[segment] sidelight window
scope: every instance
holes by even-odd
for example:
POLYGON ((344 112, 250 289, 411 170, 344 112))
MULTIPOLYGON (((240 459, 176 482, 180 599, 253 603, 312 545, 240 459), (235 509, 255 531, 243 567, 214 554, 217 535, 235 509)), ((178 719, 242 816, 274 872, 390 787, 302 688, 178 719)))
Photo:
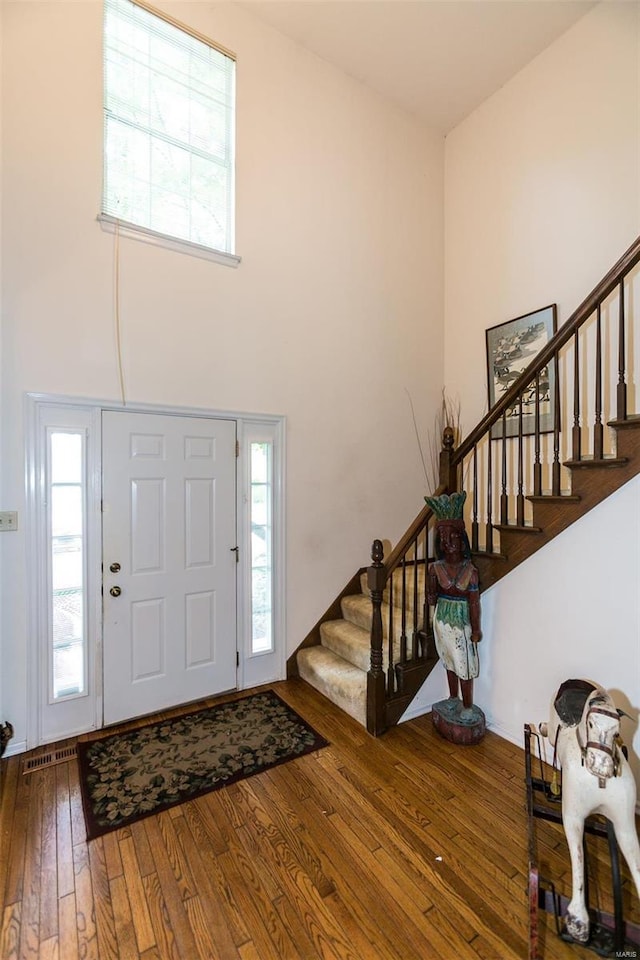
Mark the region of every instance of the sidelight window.
POLYGON ((250 443, 250 492, 251 552, 251 653, 267 653, 273 649, 273 587, 272 512, 273 508, 272 483, 272 443, 265 441, 255 441, 250 443))
POLYGON ((85 441, 84 432, 71 432, 48 428, 47 482, 48 490, 47 502, 49 547, 48 556, 48 595, 50 644, 49 683, 49 701, 54 702, 64 698, 85 695, 87 690, 87 653, 86 554, 86 494, 85 441))

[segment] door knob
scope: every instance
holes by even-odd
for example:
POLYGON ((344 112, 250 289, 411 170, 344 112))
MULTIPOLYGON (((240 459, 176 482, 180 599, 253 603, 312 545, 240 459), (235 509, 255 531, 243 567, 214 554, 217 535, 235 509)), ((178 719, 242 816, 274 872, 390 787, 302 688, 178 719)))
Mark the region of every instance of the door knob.
POLYGON ((115 562, 111 564, 109 568, 111 573, 116 573, 120 572, 121 568, 121 567, 120 563, 116 562, 115 562))
POLYGON ((116 585, 112 587, 111 587, 109 593, 110 591, 111 596, 116 597, 120 596, 122 591, 120 587, 116 585))

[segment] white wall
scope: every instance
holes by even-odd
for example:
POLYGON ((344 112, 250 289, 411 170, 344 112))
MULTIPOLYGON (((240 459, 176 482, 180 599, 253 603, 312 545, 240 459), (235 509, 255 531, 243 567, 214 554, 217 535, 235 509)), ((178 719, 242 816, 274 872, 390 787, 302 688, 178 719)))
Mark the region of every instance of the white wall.
POLYGON ((454 130, 446 139, 445 262, 445 381, 450 392, 459 394, 467 430, 473 427, 487 408, 485 329, 555 302, 561 325, 640 232, 639 3, 611 2, 599 4, 454 130))
MULTIPOLYGON (((356 568, 367 563, 373 537, 397 539, 420 508, 424 486, 405 388, 428 426, 442 386, 443 194, 443 141, 398 109, 231 4, 181 3, 167 10, 237 53, 238 252, 244 260, 237 270, 121 239, 121 315, 127 396, 130 401, 287 415, 287 648, 291 653, 356 568)), ((102 97, 101 3, 8 1, 2 5, 4 25, 2 96, 4 134, 2 166, 4 275, 2 384, 4 509, 24 510, 23 394, 27 391, 118 399, 119 393, 114 345, 112 279, 113 239, 96 225, 101 193, 102 97)), ((16 725, 16 740, 24 739, 27 698, 25 543, 23 522, 19 534, 5 535, 1 654, 4 712, 16 725)))
MULTIPOLYGON (((2 645, 1 640, 2 632, 0 624, 0 724, 4 723, 4 705, 2 687, 3 666, 2 645)), ((0 308, 0 398, 2 394, 2 323, 1 319, 2 315, 0 308)), ((0 12, 0 77, 2 73, 2 40, 3 20, 0 12)), ((2 302, 2 243, 0 238, 0 306, 2 302)), ((4 509, 3 488, 3 478, 2 473, 0 469, 0 509, 4 509)), ((2 153, 3 142, 2 137, 2 105, 0 101, 0 157, 2 153)), ((0 415, 0 450, 2 450, 2 443, 3 427, 2 419, 0 415)), ((0 188, 0 224, 2 215, 2 192, 0 188)), ((2 553, 0 549, 0 583, 2 575, 2 553)), ((0 797, 1 795, 1 786, 2 772, 0 772, 0 797)))
POLYGON ((640 703, 640 478, 636 477, 485 593, 482 598, 483 640, 479 649, 482 660, 481 675, 476 684, 476 697, 497 733, 521 743, 524 722, 538 723, 548 717, 550 698, 564 680, 580 676, 600 683, 612 693, 617 704, 634 718, 622 720, 623 739, 634 748, 630 758, 640 783, 640 739, 637 720, 640 703))
MULTIPOLYGON (((450 392, 460 397, 467 432, 486 410, 485 329, 556 301, 561 325, 640 232, 640 32, 638 3, 601 3, 446 137, 445 262, 445 381, 450 392)), ((484 636, 476 697, 496 731, 521 743, 523 723, 544 719, 553 690, 568 676, 588 676, 623 694, 636 716, 640 707, 639 520, 640 482, 634 481, 483 595, 484 636)), ((444 678, 436 670, 420 696, 432 700, 444 695, 444 678)), ((635 768, 639 771, 640 733, 626 721, 627 738, 634 730, 635 768)))

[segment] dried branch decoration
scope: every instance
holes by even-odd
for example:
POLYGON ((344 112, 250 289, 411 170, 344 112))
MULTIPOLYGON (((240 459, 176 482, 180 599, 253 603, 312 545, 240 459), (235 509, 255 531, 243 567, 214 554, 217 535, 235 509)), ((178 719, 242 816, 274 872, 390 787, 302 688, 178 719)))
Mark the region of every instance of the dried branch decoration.
POLYGON ((427 435, 428 459, 427 464, 419 432, 413 403, 410 393, 406 390, 409 400, 413 423, 428 491, 435 491, 439 485, 440 459, 440 453, 442 445, 442 439, 445 428, 449 428, 453 431, 454 447, 461 441, 461 404, 458 397, 452 398, 447 394, 446 387, 443 387, 440 407, 435 414, 433 428, 427 435))

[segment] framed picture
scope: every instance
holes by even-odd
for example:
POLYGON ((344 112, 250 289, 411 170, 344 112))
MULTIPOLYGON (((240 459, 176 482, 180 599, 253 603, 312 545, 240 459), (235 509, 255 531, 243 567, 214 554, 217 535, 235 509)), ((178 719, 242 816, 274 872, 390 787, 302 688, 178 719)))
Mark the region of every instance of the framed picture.
MULTIPOLYGON (((489 409, 494 406, 557 331, 557 308, 554 304, 488 329, 486 333, 489 409)), ((540 432, 548 432, 554 429, 555 395, 555 369, 546 367, 540 373, 538 389, 539 400, 540 432)), ((524 394, 522 402, 522 430, 524 436, 535 433, 536 399, 535 380, 524 394)), ((519 431, 520 404, 516 403, 506 411, 506 437, 518 436, 519 431)), ((500 419, 492 428, 492 440, 503 437, 503 423, 500 419)))

